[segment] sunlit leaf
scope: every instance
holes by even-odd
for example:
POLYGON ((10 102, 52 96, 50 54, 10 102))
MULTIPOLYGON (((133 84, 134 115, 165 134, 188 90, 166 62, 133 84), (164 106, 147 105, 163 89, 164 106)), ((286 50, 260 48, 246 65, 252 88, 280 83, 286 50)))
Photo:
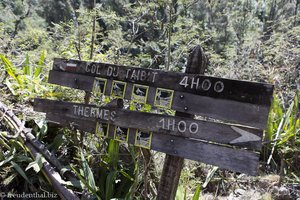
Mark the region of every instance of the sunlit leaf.
POLYGON ((114 169, 117 169, 117 164, 119 160, 119 142, 114 140, 110 140, 109 142, 108 149, 108 153, 109 161, 112 165, 114 169))
POLYGON ((199 200, 200 197, 201 187, 199 184, 196 189, 192 200, 199 200))
POLYGON ((28 169, 33 168, 36 173, 37 173, 42 169, 43 165, 43 164, 45 160, 40 153, 37 153, 36 158, 33 162, 29 163, 30 164, 26 167, 25 171, 30 170, 28 169))
POLYGON ((29 60, 29 56, 27 52, 26 56, 25 65, 23 67, 23 71, 24 75, 26 75, 30 77, 32 77, 32 71, 29 60))
POLYGON ((40 57, 37 68, 35 70, 34 74, 34 78, 38 78, 40 74, 42 69, 42 65, 44 64, 46 53, 46 51, 43 51, 40 57))
POLYGON ((18 81, 17 76, 15 73, 15 70, 13 66, 9 60, 5 58, 5 56, 0 54, 0 57, 3 63, 7 73, 13 78, 17 81, 18 81))

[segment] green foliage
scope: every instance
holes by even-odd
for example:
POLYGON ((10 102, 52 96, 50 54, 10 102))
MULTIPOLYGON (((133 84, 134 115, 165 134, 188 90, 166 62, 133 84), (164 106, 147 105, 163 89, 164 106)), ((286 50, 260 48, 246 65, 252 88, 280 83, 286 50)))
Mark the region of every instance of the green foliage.
POLYGON ((200 196, 201 188, 199 184, 196 189, 192 200, 199 200, 200 196))
POLYGON ((27 149, 23 143, 14 138, 8 139, 6 133, 1 133, 0 136, 1 153, 0 166, 0 174, 1 180, 3 180, 0 184, 1 190, 4 192, 11 192, 11 189, 17 181, 19 183, 23 186, 21 187, 14 187, 14 191, 21 191, 29 185, 34 190, 34 184, 38 183, 46 187, 50 188, 50 184, 49 186, 44 185, 45 180, 43 180, 43 176, 39 177, 44 181, 38 181, 36 177, 40 176, 35 173, 39 172, 42 166, 43 159, 41 155, 38 156, 34 162, 32 159, 30 153, 27 149), (36 171, 30 170, 32 168, 36 171), (32 175, 35 174, 35 176, 32 175))
MULTIPOLYGON (((59 57, 90 60, 91 43, 93 34, 92 19, 96 18, 96 29, 93 57, 95 61, 160 69, 169 68, 174 71, 183 71, 186 66, 189 49, 196 44, 202 44, 210 61, 208 72, 210 75, 274 83, 277 90, 270 114, 266 135, 268 153, 273 155, 272 165, 275 170, 279 171, 281 160, 285 162, 284 172, 291 181, 299 181, 299 119, 296 114, 299 96, 293 97, 299 75, 299 36, 300 32, 298 19, 300 6, 296 7, 296 1, 277 0, 275 5, 273 0, 260 1, 250 0, 205 1, 185 0, 171 1, 167 0, 151 1, 102 1, 93 8, 92 1, 82 0, 71 1, 51 0, 6 1, 2 0, 0 4, 1 15, 0 20, 0 74, 1 94, 0 98, 10 97, 14 102, 26 104, 37 96, 82 102, 84 93, 57 86, 46 84, 47 75, 54 57, 59 57), (27 9, 30 9, 30 14, 25 16, 27 9)), ((32 118, 35 124, 33 129, 37 138, 56 154, 67 169, 71 168, 78 176, 84 189, 94 198, 103 199, 119 198, 130 199, 139 199, 143 194, 143 162, 136 148, 103 138, 96 138, 94 134, 71 131, 65 129, 49 130, 44 119, 39 116, 23 116, 28 123, 32 118)), ((0 166, 0 176, 4 181, 0 183, 9 187, 22 179, 21 183, 43 185, 49 190, 52 189, 39 174, 43 158, 39 156, 33 161, 21 142, 15 139, 8 139, 5 131, 0 130, 0 166)), ((199 199, 200 191, 199 181, 194 178, 193 169, 183 173, 177 195, 178 199, 192 198, 199 199)), ((151 112, 153 108, 149 105, 141 105, 130 102, 130 109, 151 112)), ((207 172, 203 188, 212 182, 217 169, 213 168, 207 172)), ((98 105, 102 105, 108 102, 111 98, 93 97, 98 105)), ((68 186, 82 194, 82 188, 73 186, 68 186)), ((164 113, 174 115, 174 111, 165 111, 164 113)))
POLYGON ((13 167, 26 181, 31 184, 31 183, 28 177, 22 168, 16 163, 12 161, 11 162, 11 163, 13 167))
POLYGON ((25 100, 33 98, 37 96, 54 96, 59 95, 52 92, 52 88, 46 85, 44 81, 45 77, 42 70, 45 66, 45 58, 47 52, 43 51, 37 63, 30 63, 30 60, 28 54, 26 56, 25 62, 22 67, 22 70, 14 66, 4 55, 0 55, 1 61, 2 61, 2 65, 9 76, 5 81, 5 83, 8 88, 13 95, 16 95, 25 100))
POLYGON ((296 93, 294 98, 291 102, 289 106, 286 110, 282 108, 282 104, 278 102, 280 101, 275 95, 269 118, 267 134, 268 139, 272 140, 274 142, 269 144, 269 149, 272 148, 271 155, 273 157, 273 161, 276 165, 280 165, 281 162, 285 163, 285 166, 280 166, 284 169, 287 176, 287 179, 292 176, 300 177, 299 170, 298 156, 300 155, 300 125, 299 110, 298 106, 299 102, 299 93, 300 92, 296 93))
POLYGON ((33 168, 36 173, 37 173, 42 169, 43 165, 43 164, 45 160, 42 156, 42 155, 38 153, 34 161, 30 163, 29 164, 26 168, 25 171, 30 170, 28 169, 33 168))
POLYGON ((83 170, 84 176, 86 179, 87 183, 92 190, 92 191, 96 191, 97 189, 95 183, 94 177, 92 172, 87 162, 84 157, 84 155, 81 149, 81 161, 83 166, 83 170))
POLYGON ((5 69, 9 76, 15 80, 20 86, 21 88, 23 85, 21 80, 15 73, 16 69, 13 66, 10 61, 7 60, 4 56, 5 55, 0 55, 0 57, 2 61, 2 62, 4 65, 5 69))

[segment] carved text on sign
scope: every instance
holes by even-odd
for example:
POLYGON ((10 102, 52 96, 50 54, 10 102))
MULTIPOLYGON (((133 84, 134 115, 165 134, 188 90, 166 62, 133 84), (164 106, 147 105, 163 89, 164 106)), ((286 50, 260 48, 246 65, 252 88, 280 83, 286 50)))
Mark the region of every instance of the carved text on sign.
POLYGON ((125 74, 121 74, 120 71, 121 71, 119 67, 115 66, 108 66, 107 68, 103 68, 103 67, 94 63, 85 66, 85 72, 94 74, 99 75, 104 75, 108 77, 117 78, 122 78, 121 76, 126 76, 124 77, 126 80, 141 81, 145 81, 154 83, 156 80, 156 79, 158 72, 152 71, 147 71, 139 68, 135 69, 129 69, 131 68, 126 69, 126 70, 125 74))
POLYGON ((175 119, 168 119, 162 118, 159 120, 159 124, 156 126, 159 128, 161 128, 165 130, 169 130, 174 131, 178 130, 179 132, 183 133, 187 131, 188 131, 193 134, 195 134, 197 133, 199 129, 199 125, 196 123, 195 122, 189 123, 183 120, 181 120, 178 122, 177 123, 175 119))
POLYGON ((73 114, 76 116, 81 116, 91 118, 96 118, 98 119, 115 121, 116 111, 111 111, 109 110, 96 107, 84 106, 77 105, 73 105, 73 114))
POLYGON ((218 93, 219 93, 223 92, 224 88, 224 84, 222 81, 218 81, 213 84, 210 79, 204 79, 202 82, 200 77, 197 78, 195 77, 184 76, 180 82, 179 85, 183 86, 184 88, 188 88, 193 89, 207 91, 212 90, 218 93))

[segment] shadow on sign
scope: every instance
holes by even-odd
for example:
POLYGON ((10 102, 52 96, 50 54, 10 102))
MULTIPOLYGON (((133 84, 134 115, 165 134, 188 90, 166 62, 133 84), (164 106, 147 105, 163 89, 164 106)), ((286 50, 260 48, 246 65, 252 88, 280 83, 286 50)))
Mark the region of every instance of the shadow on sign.
POLYGON ((142 85, 134 84, 132 92, 132 96, 131 99, 136 102, 141 103, 146 103, 148 96, 148 88, 150 87, 142 85))
POLYGON ((127 84, 126 82, 118 81, 113 81, 111 91, 111 96, 113 97, 120 98, 124 98, 126 89, 126 84, 127 84))
POLYGON ((98 123, 97 121, 96 128, 96 135, 99 137, 108 137, 109 124, 102 123, 98 123))
POLYGON ((170 109, 172 105, 172 103, 174 91, 172 90, 165 89, 161 88, 157 88, 156 91, 154 106, 156 106, 158 107, 170 109))
POLYGON ((152 136, 152 132, 144 132, 140 130, 138 130, 136 131, 135 146, 139 146, 140 147, 149 149, 151 148, 152 136))
POLYGON ((107 79, 99 78, 96 77, 94 81, 93 88, 93 90, 92 91, 94 96, 99 97, 102 93, 103 95, 106 87, 107 79))
POLYGON ((114 139, 121 142, 127 142, 128 140, 128 136, 129 130, 128 128, 124 128, 117 126, 115 128, 114 134, 115 132, 114 137, 114 139))

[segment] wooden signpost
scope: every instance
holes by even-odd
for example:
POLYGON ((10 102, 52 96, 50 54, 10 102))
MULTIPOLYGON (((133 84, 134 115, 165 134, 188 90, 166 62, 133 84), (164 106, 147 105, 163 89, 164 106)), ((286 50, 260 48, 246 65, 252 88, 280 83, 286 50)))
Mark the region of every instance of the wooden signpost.
POLYGON ((172 156, 191 159, 218 166, 225 169, 255 175, 258 167, 259 154, 263 132, 265 128, 272 99, 273 86, 269 84, 226 79, 193 74, 189 74, 115 65, 64 59, 55 59, 54 64, 49 76, 49 83, 55 84, 91 92, 94 96, 105 95, 123 99, 127 99, 142 104, 148 104, 160 109, 172 109, 181 113, 180 115, 172 116, 134 111, 111 107, 41 99, 35 99, 34 106, 36 111, 45 112, 48 120, 67 126, 71 124, 74 128, 88 132, 92 132, 100 136, 137 146, 162 152, 172 156), (215 119, 213 120, 201 120, 193 119, 194 114, 215 119))
POLYGON ((55 59, 53 69, 49 75, 49 83, 51 83, 73 88, 96 93, 104 93, 105 95, 128 99, 142 103, 146 103, 157 107, 176 110, 181 112, 200 115, 235 123, 240 123, 246 125, 263 129, 265 128, 272 97, 273 85, 252 82, 227 79, 192 74, 187 74, 175 72, 166 72, 158 70, 120 66, 108 64, 62 59, 55 59))

